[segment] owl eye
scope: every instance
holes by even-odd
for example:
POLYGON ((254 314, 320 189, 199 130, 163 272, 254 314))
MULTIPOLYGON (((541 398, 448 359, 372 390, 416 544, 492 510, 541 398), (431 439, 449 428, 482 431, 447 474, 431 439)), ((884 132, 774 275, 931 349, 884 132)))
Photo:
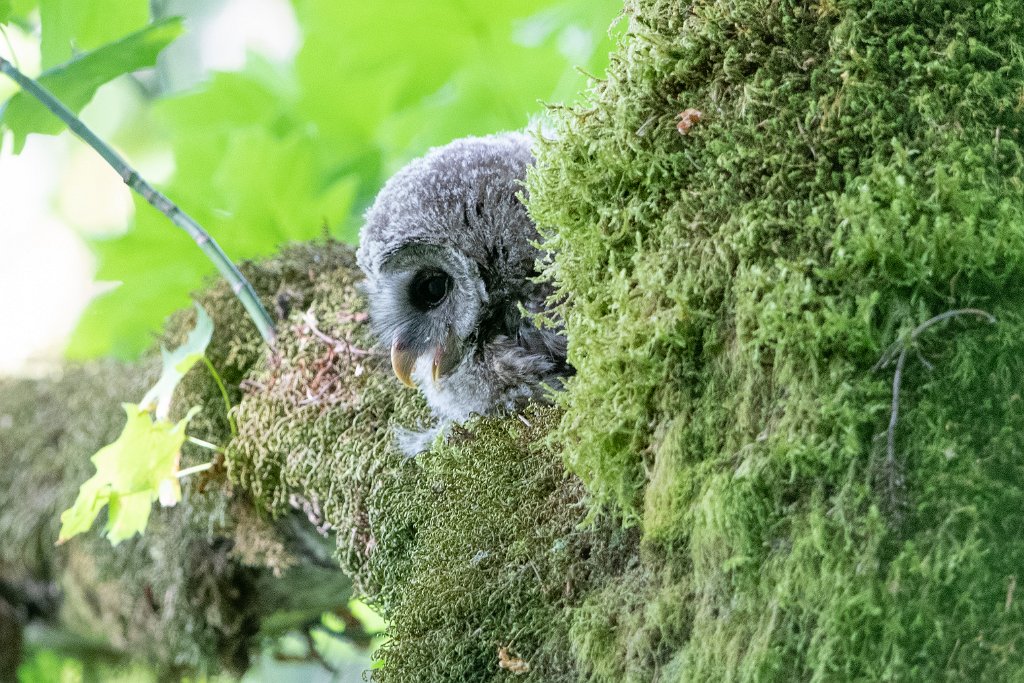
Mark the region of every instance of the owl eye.
POLYGON ((416 308, 423 311, 429 310, 439 305, 449 293, 453 283, 451 278, 448 274, 441 271, 422 271, 412 281, 409 292, 411 301, 416 308))

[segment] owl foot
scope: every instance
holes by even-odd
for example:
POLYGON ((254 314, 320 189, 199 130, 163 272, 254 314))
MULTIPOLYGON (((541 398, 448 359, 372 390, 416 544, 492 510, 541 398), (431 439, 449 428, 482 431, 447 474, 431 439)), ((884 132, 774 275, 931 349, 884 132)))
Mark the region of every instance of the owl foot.
POLYGON ((421 453, 429 451, 432 444, 438 436, 447 434, 453 422, 448 421, 438 423, 432 427, 421 431, 399 428, 395 429, 395 443, 407 460, 415 457, 421 453))

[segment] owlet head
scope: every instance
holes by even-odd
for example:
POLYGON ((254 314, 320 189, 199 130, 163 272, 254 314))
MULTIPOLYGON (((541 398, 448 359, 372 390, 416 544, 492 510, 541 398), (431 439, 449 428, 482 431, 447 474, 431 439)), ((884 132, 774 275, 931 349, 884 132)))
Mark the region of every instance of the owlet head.
POLYGON ((538 252, 533 245, 538 235, 518 196, 532 158, 527 137, 518 133, 480 138, 465 138, 436 149, 407 165, 387 182, 366 214, 357 259, 365 273, 371 320, 382 342, 390 346, 394 372, 409 386, 420 359, 426 359, 421 365, 435 381, 453 371, 478 346, 499 334, 514 334, 519 322, 518 303, 528 288, 538 252))

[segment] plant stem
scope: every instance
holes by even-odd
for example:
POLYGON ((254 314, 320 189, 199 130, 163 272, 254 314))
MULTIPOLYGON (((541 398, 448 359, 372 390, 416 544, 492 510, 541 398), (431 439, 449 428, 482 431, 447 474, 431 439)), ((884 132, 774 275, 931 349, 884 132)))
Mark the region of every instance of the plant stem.
POLYGON ((216 370, 209 358, 203 355, 202 359, 216 384, 220 392, 224 402, 227 419, 232 437, 238 436, 237 430, 237 426, 231 411, 231 402, 222 378, 216 370))
POLYGON ((205 449, 222 454, 224 453, 224 449, 204 440, 191 436, 187 436, 187 440, 188 442, 205 449))
MULTIPOLYGON (((946 311, 927 320, 913 329, 906 341, 898 342, 893 348, 900 348, 893 380, 890 421, 887 431, 887 449, 886 464, 894 467, 896 462, 895 449, 896 428, 899 419, 901 386, 908 351, 917 340, 920 335, 936 324, 951 318, 968 315, 982 318, 992 325, 997 322, 996 318, 986 311, 974 308, 965 308, 946 311)), ((892 349, 883 358, 885 366, 891 361, 892 349)))
POLYGON ((147 182, 116 152, 84 124, 81 120, 53 95, 36 81, 24 74, 4 58, 0 56, 0 71, 12 79, 25 91, 38 100, 49 110, 60 119, 80 138, 102 156, 128 186, 187 233, 213 263, 229 284, 268 345, 273 346, 276 336, 273 323, 251 285, 211 236, 193 219, 147 182))
POLYGON ((177 472, 175 476, 180 479, 197 473, 209 470, 213 467, 213 463, 210 462, 183 469, 177 472))

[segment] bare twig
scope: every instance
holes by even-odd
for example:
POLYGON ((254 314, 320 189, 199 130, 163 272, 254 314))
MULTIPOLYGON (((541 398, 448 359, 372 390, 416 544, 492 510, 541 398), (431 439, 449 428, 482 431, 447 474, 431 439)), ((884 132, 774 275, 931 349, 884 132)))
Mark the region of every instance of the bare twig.
POLYGON ((920 335, 933 326, 948 319, 960 316, 971 315, 984 319, 991 324, 996 323, 996 318, 986 311, 972 308, 965 308, 947 311, 929 319, 917 326, 904 341, 898 342, 888 349, 875 368, 879 369, 888 365, 891 361, 897 349, 899 350, 894 374, 890 420, 887 432, 887 445, 886 464, 890 467, 895 466, 895 442, 896 428, 899 417, 901 384, 908 352, 920 335))
POLYGON ((51 93, 35 80, 25 75, 7 60, 0 56, 0 71, 12 79, 27 93, 39 101, 70 128, 74 133, 103 157, 128 186, 190 236, 225 278, 255 324, 264 340, 272 347, 276 337, 273 323, 251 285, 215 241, 196 221, 186 214, 175 204, 145 181, 123 158, 93 132, 72 112, 51 93))
POLYGON ((351 357, 364 357, 374 355, 374 352, 358 348, 346 340, 333 338, 320 330, 315 316, 310 309, 304 313, 302 320, 312 334, 335 351, 339 353, 344 352, 351 357))

